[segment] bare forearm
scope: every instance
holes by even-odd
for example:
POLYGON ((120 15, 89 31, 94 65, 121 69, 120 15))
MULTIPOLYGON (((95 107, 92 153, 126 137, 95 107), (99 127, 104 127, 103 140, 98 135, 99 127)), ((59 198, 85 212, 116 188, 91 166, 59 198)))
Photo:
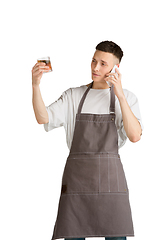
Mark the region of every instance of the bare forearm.
POLYGON ((132 142, 136 142, 140 140, 142 131, 141 128, 140 124, 136 117, 135 117, 128 104, 125 97, 122 87, 121 78, 122 76, 118 69, 116 67, 115 72, 117 73, 110 73, 106 74, 106 76, 105 80, 109 82, 114 85, 114 92, 118 99, 119 100, 121 109, 124 127, 125 130, 128 137, 132 142))
POLYGON ((33 86, 32 84, 33 96, 32 94, 32 99, 33 107, 36 119, 39 124, 44 124, 49 122, 48 115, 46 108, 41 95, 40 89, 38 85, 37 86, 33 86))
POLYGON ((126 133, 128 137, 131 142, 136 142, 140 140, 142 131, 141 128, 139 121, 137 119, 131 110, 126 100, 125 96, 122 96, 119 100, 121 108, 122 115, 124 127, 126 133))

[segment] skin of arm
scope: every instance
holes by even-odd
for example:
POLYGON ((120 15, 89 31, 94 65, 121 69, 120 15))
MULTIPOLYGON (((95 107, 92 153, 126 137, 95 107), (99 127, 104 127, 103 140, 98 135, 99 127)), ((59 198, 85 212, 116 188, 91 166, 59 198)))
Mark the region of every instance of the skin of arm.
POLYGON ((122 115, 124 128, 126 133, 128 137, 131 142, 136 142, 140 140, 142 132, 140 124, 136 117, 135 117, 128 104, 126 100, 125 96, 124 96, 120 98, 119 99, 122 115))
POLYGON ((124 128, 127 135, 127 136, 131 142, 136 142, 140 140, 141 139, 142 131, 141 126, 139 122, 131 110, 128 104, 123 91, 121 81, 121 75, 117 68, 116 71, 115 69, 116 73, 111 73, 107 74, 107 76, 105 80, 108 81, 114 85, 114 91, 119 101, 121 109, 123 121, 124 128))
POLYGON ((35 115, 36 119, 39 124, 44 124, 49 122, 48 114, 44 103, 42 98, 39 86, 32 86, 33 93, 32 96, 32 102, 35 115))
POLYGON ((44 124, 49 122, 48 114, 44 103, 42 98, 39 85, 40 83, 41 77, 42 79, 43 72, 47 72, 49 71, 49 67, 44 63, 36 63, 34 67, 32 69, 32 102, 35 115, 36 119, 39 124, 44 124))

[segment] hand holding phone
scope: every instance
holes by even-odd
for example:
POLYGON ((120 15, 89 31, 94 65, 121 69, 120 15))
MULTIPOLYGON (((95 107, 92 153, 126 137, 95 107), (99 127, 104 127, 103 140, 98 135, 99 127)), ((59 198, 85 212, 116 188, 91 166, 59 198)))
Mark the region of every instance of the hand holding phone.
MULTIPOLYGON (((112 70, 111 73, 116 73, 117 77, 118 75, 115 70, 117 68, 118 69, 120 68, 116 65, 115 65, 112 70)), ((110 88, 112 85, 112 83, 111 83, 107 81, 106 81, 110 88)), ((110 78, 110 75, 109 76, 110 78)))

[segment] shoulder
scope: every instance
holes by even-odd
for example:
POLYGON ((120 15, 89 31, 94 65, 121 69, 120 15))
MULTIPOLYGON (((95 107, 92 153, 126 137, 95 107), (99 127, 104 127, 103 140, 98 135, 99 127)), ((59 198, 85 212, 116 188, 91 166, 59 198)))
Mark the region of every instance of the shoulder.
POLYGON ((84 93, 88 86, 86 85, 82 85, 78 87, 72 87, 63 92, 63 95, 65 95, 72 98, 80 96, 84 93))
POLYGON ((138 102, 137 96, 132 92, 126 89, 123 89, 124 94, 126 99, 129 104, 129 105, 133 105, 134 103, 138 102))

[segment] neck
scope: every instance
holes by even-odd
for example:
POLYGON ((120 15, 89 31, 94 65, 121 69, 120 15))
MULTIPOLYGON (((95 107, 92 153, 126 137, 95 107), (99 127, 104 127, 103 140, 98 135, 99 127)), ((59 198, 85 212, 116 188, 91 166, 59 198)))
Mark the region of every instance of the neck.
POLYGON ((95 82, 94 80, 92 87, 92 89, 108 89, 109 87, 107 83, 106 82, 102 83, 104 82, 95 82))

